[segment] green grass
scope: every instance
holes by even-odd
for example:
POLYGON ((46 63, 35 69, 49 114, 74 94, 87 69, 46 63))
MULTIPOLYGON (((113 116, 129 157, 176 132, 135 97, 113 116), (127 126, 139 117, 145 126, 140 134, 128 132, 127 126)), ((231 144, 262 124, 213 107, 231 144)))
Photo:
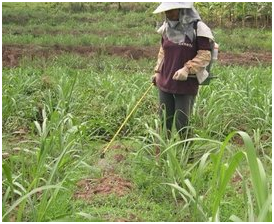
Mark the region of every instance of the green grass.
POLYGON ((270 41, 272 37, 272 33, 270 30, 260 29, 241 28, 233 29, 225 29, 217 28, 213 30, 216 41, 220 46, 221 51, 229 52, 242 53, 248 51, 268 51, 270 52, 272 48, 272 41, 270 41))
POLYGON ((212 133, 210 134, 226 135, 233 130, 241 130, 249 132, 258 128, 270 133, 271 133, 271 129, 269 125, 272 123, 271 118, 271 100, 272 96, 271 91, 271 84, 270 80, 271 76, 271 67, 260 66, 247 68, 239 66, 224 67, 216 65, 212 72, 219 78, 212 81, 211 85, 202 87, 202 89, 196 102, 193 119, 197 126, 204 127, 212 133))
MULTIPOLYGON (((38 36, 34 34, 26 34, 18 36, 19 35, 5 35, 2 41, 6 44, 24 44, 45 45, 52 46, 58 44, 58 45, 75 46, 75 45, 82 46, 98 46, 98 44, 101 44, 109 46, 148 46, 155 45, 158 41, 160 37, 156 34, 152 35, 148 34, 145 34, 141 37, 138 32, 134 32, 123 35, 119 35, 113 36, 111 33, 103 37, 99 34, 95 34, 91 33, 74 35, 67 34, 65 35, 61 32, 57 35, 47 34, 42 34, 38 36), (132 37, 135 36, 135 38, 132 37)), ((116 30, 112 32, 117 32, 116 30)))
MULTIPOLYGON (((40 6, 39 13, 33 10, 38 6, 33 3, 22 3, 18 5, 15 3, 6 3, 3 12, 3 33, 2 42, 5 44, 15 43, 28 44, 52 45, 56 44, 69 45, 119 45, 142 46, 158 46, 160 38, 155 29, 156 23, 162 21, 161 16, 151 14, 156 3, 150 3, 149 7, 143 6, 145 10, 141 12, 132 10, 126 11, 119 11, 115 8, 110 8, 106 13, 102 10, 91 10, 71 12, 65 10, 67 3, 60 3, 60 5, 44 4, 40 6)), ((272 34, 271 30, 263 29, 237 28, 238 29, 225 29, 215 28, 213 31, 216 41, 220 46, 221 51, 226 52, 235 52, 240 53, 246 51, 271 51, 272 47, 272 34)), ((98 5, 93 9, 102 7, 98 5)))
MULTIPOLYGON (((133 187, 130 193, 120 197, 116 195, 98 195, 90 201, 75 199, 74 194, 77 189, 77 182, 85 178, 96 179, 107 175, 104 169, 98 165, 102 151, 150 84, 155 60, 145 59, 135 60, 101 54, 83 57, 68 53, 53 55, 46 59, 42 57, 22 58, 18 67, 2 69, 2 152, 9 154, 2 162, 2 207, 3 221, 116 221, 122 219, 133 221, 236 221, 262 221, 271 220, 269 213, 271 206, 272 152, 272 143, 271 66, 262 63, 257 66, 223 66, 214 63, 213 73, 219 77, 213 80, 210 85, 201 87, 195 103, 186 139, 179 139, 175 131, 168 140, 161 126, 158 114, 157 88, 152 89, 118 135, 113 144, 122 145, 125 149, 118 150, 110 147, 105 156, 106 163, 114 166, 116 174, 132 182, 133 187), (126 157, 121 163, 114 163, 114 156, 119 153, 126 157), (157 160, 154 151, 156 145, 160 146, 161 154, 157 160), (233 175, 243 176, 242 180, 233 181, 233 175), (190 156, 194 157, 193 162, 187 162, 190 156), (26 131, 19 135, 18 130, 26 131)), ((108 13, 91 8, 83 13, 79 11, 79 5, 64 5, 17 3, 3 3, 3 43, 20 44, 29 43, 48 46, 54 44, 73 45, 100 44, 100 46, 111 45, 155 45, 160 42, 154 28, 154 23, 158 18, 150 16, 149 7, 142 5, 131 13, 126 10, 118 12, 106 3, 101 3, 100 7, 110 7, 108 13), (98 27, 98 32, 92 33, 93 28, 98 27), (99 39, 99 32, 103 33, 104 38, 99 39), (107 32, 114 33, 111 38, 107 32), (39 35, 35 36, 34 28, 39 35), (38 7, 40 11, 32 11, 38 7), (88 33, 82 32, 87 28, 88 33)), ((271 50, 270 31, 262 31, 247 29, 242 34, 241 29, 229 31, 235 43, 227 45, 227 30, 216 29, 216 38, 225 51, 271 50), (240 46, 238 40, 246 38, 246 42, 240 46), (261 37, 259 41, 253 41, 255 35, 261 37)))
POLYGON ((103 220, 108 220, 113 222, 124 219, 134 221, 146 221, 150 222, 159 221, 179 221, 182 215, 178 214, 180 209, 176 209, 174 205, 170 207, 170 202, 156 202, 151 198, 140 196, 136 191, 136 194, 133 193, 124 197, 120 198, 114 195, 112 195, 105 197, 95 197, 91 203, 86 203, 82 201, 77 201, 76 204, 77 207, 88 207, 88 209, 85 209, 85 212, 95 217, 99 217, 103 220))
MULTIPOLYGON (((142 214, 142 217, 130 216, 147 221, 169 221, 204 220, 205 216, 198 212, 195 220, 191 215, 195 206, 186 199, 188 207, 177 206, 173 199, 179 200, 179 195, 164 183, 174 183, 170 176, 183 165, 186 169, 177 179, 180 186, 185 183, 185 179, 189 179, 197 192, 206 193, 209 186, 206 180, 197 182, 195 167, 187 165, 185 161, 190 145, 198 160, 206 152, 217 152, 219 147, 213 141, 223 141, 230 131, 243 129, 251 135, 256 144, 261 160, 268 161, 265 156, 271 157, 271 124, 270 103, 270 75, 271 67, 225 67, 216 65, 215 70, 220 77, 209 86, 202 87, 196 102, 191 124, 197 139, 191 144, 185 144, 185 149, 181 152, 179 148, 167 158, 163 157, 163 166, 154 162, 153 151, 155 140, 147 131, 151 128, 152 133, 159 128, 153 124, 157 119, 157 92, 154 88, 134 114, 118 136, 116 141, 122 138, 129 140, 130 150, 133 154, 128 159, 131 170, 126 163, 117 168, 122 176, 131 180, 136 186, 132 193, 120 199, 114 196, 106 197, 100 205, 100 198, 87 206, 85 201, 71 202, 75 183, 82 178, 101 177, 101 171, 92 166, 99 157, 98 153, 114 134, 151 81, 146 69, 153 66, 153 61, 145 60, 140 61, 128 60, 103 55, 99 58, 83 58, 70 55, 64 55, 43 62, 38 60, 29 61, 25 58, 20 68, 3 70, 3 117, 5 146, 2 150, 9 152, 14 143, 10 142, 11 133, 22 127, 28 128, 30 139, 36 139, 35 143, 17 143, 21 147, 27 149, 27 159, 34 165, 39 157, 41 165, 38 174, 35 168, 27 167, 20 159, 25 153, 13 155, 3 163, 8 165, 12 174, 13 183, 17 182, 29 193, 38 188, 28 188, 29 184, 40 175, 46 182, 39 181, 37 187, 44 183, 49 186, 50 175, 46 174, 53 164, 50 159, 59 157, 61 166, 56 171, 52 184, 57 185, 61 182, 66 191, 60 190, 54 194, 54 190, 45 191, 45 195, 51 194, 52 200, 45 214, 33 215, 47 207, 32 199, 34 204, 38 209, 30 210, 22 203, 23 217, 18 216, 17 220, 61 220, 69 217, 75 220, 84 220, 82 212, 90 215, 89 219, 112 220, 123 218, 129 218, 130 214, 142 214), (128 68, 140 68, 129 74, 124 68, 126 62, 128 68), (58 207, 59 199, 62 200, 63 205, 53 210, 52 206, 58 207), (147 206, 151 207, 151 212, 141 212, 147 206), (42 147, 48 148, 45 155, 41 154, 42 147), (199 138, 209 139, 213 142, 198 141, 199 138), (249 82, 244 81, 246 77, 250 77, 249 82), (72 148, 66 152, 66 145, 72 148), (96 142, 100 142, 100 146, 95 147, 96 142), (92 169, 88 168, 82 164, 88 164, 92 169), (168 164, 172 164, 177 168, 172 168, 168 164), (60 150, 65 150, 62 157, 60 150), (60 174, 64 175, 65 179, 60 178, 60 174), (264 86, 259 89, 254 86, 264 86), (47 121, 42 124, 47 116, 47 121)), ((244 209, 238 211, 241 194, 235 197, 226 190, 224 196, 231 206, 221 203, 220 220, 228 220, 232 214, 245 220, 241 215, 244 209)), ((211 178, 213 173, 208 157, 205 164, 208 169, 204 178, 211 178)), ((6 193, 9 186, 15 186, 4 179, 3 188, 6 193)), ((165 142, 166 146, 173 150, 173 144, 179 145, 175 142, 165 142)), ((210 208, 211 201, 204 199, 204 208, 210 208)), ((110 160, 114 152, 110 150, 107 155, 110 160)), ((266 165, 266 172, 271 175, 270 166, 266 165)), ((19 198, 9 193, 7 197, 19 198)), ((229 185, 230 192, 235 188, 229 185)), ((209 214, 210 210, 206 209, 203 211, 209 214)), ((14 187, 18 192, 22 188, 14 187)), ((226 158, 231 157, 226 152, 226 158)), ((244 165, 244 170, 249 169, 244 165)))
MULTIPOLYGON (((119 58, 102 56, 98 58, 84 58, 67 55, 63 55, 52 61, 48 61, 44 68, 40 68, 40 61, 35 61, 26 67, 4 71, 3 78, 3 122, 6 128, 12 126, 12 122, 8 122, 12 117, 30 122, 38 119, 39 109, 45 102, 50 103, 53 108, 58 104, 58 98, 62 97, 61 89, 65 88, 67 81, 78 74, 75 90, 70 103, 70 109, 75 117, 88 122, 89 117, 96 118, 101 122, 100 127, 110 124, 111 133, 117 130, 122 121, 150 83, 150 78, 148 68, 153 66, 153 61, 145 60, 137 62, 119 58), (138 72, 135 67, 146 70, 138 72), (128 72, 134 68, 136 72, 128 72), (21 99, 27 99, 27 104, 21 99), (123 69, 126 63, 127 70, 123 69), (80 66, 81 71, 77 71, 80 66), (111 121, 115 116, 115 121, 111 121), (12 111, 16 111, 16 115, 12 111), (116 126, 117 121, 120 121, 116 126)), ((202 87, 194 107, 193 125, 209 132, 203 132, 205 136, 212 135, 225 136, 233 130, 241 129, 251 134, 256 129, 263 131, 260 135, 271 133, 271 111, 269 106, 271 98, 271 67, 260 66, 247 69, 243 67, 222 67, 216 65, 214 69, 218 79, 212 81, 211 85, 202 87), (221 107, 217 105, 225 105, 221 107)), ((152 90, 129 123, 137 131, 139 126, 134 121, 134 117, 138 117, 156 113, 156 90, 152 90), (143 114, 144 108, 150 108, 145 115, 143 114)), ((93 131, 96 129, 96 123, 94 123, 93 131)))

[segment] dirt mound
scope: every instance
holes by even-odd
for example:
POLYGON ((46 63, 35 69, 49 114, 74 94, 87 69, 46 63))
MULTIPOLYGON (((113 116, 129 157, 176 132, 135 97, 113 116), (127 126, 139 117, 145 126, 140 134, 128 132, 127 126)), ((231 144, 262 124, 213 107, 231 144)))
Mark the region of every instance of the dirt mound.
POLYGON ((155 58, 157 55, 159 49, 158 49, 154 47, 145 47, 147 48, 140 47, 126 46, 128 47, 120 46, 115 46, 107 48, 107 50, 108 54, 113 55, 121 56, 123 57, 130 58, 136 60, 143 58, 155 58))
POLYGON ((157 55, 157 49, 154 47, 149 47, 141 48, 130 46, 125 47, 123 46, 99 47, 89 46, 63 46, 59 45, 49 46, 21 45, 2 45, 2 63, 4 67, 15 67, 19 66, 20 59, 23 57, 28 57, 32 59, 35 57, 42 57, 47 59, 50 57, 64 53, 73 53, 78 54, 81 56, 93 56, 97 54, 101 54, 114 55, 126 58, 130 58, 136 60, 143 58, 155 58, 157 55))
POLYGON ((119 163, 124 160, 125 160, 125 156, 121 154, 115 154, 114 156, 114 160, 118 163, 119 163))
POLYGON ((124 196, 124 195, 129 193, 133 186, 130 181, 124 179, 114 174, 98 179, 86 179, 80 180, 77 184, 77 190, 74 195, 74 197, 78 199, 89 200, 94 196, 99 194, 104 195, 115 194, 119 196, 119 197, 124 196))
MULTIPOLYGON (((103 54, 111 55, 138 60, 144 58, 150 58, 156 60, 159 48, 158 46, 137 47, 131 46, 106 46, 100 47, 96 46, 64 46, 60 45, 48 46, 26 45, 2 45, 2 61, 3 67, 14 67, 19 66, 20 60, 23 57, 28 57, 32 59, 35 57, 47 58, 64 53, 75 53, 81 56, 91 56, 103 54)), ((272 64, 272 52, 245 52, 240 54, 230 53, 226 53, 220 52, 218 61, 222 65, 251 65, 255 66, 262 63, 265 64, 272 64)))
POLYGON ((218 61, 219 59, 220 64, 225 65, 246 65, 255 66, 259 64, 271 64, 272 62, 272 53, 270 52, 254 52, 234 53, 224 53, 220 52, 218 61))

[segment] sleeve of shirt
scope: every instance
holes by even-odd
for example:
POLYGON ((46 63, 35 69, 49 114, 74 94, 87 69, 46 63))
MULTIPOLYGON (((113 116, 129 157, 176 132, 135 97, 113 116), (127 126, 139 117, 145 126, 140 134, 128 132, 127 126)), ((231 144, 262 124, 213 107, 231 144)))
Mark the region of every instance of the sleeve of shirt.
POLYGON ((206 37, 204 37, 198 36, 197 39, 197 50, 209 50, 209 51, 211 50, 210 45, 210 39, 206 37))

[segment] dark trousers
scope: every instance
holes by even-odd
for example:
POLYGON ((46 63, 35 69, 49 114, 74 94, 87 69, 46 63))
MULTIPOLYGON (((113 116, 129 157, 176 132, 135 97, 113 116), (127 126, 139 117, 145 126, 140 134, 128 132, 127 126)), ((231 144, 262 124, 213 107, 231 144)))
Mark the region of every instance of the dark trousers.
POLYGON ((195 95, 191 95, 175 94, 167 93, 159 89, 160 109, 160 115, 163 121, 165 119, 164 123, 165 122, 167 130, 170 132, 175 118, 175 123, 177 131, 182 135, 186 126, 188 126, 189 117, 194 103, 195 97, 195 95))

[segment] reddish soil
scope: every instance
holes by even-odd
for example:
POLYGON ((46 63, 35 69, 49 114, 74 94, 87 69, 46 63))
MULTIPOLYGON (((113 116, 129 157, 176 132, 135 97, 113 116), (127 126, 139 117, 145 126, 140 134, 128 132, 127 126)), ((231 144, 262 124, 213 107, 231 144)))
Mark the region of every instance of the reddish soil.
POLYGON ((115 155, 114 156, 114 160, 118 163, 119 163, 124 160, 125 160, 125 156, 121 154, 117 154, 115 155))
POLYGON ((131 213, 128 215, 128 218, 118 218, 112 221, 117 222, 145 222, 137 216, 131 213))
POLYGON ((232 137, 232 141, 235 145, 239 146, 243 146, 244 144, 244 142, 241 136, 237 135, 236 135, 232 137))
MULTIPOLYGON (((24 57, 28 57, 32 59, 36 57, 48 59, 48 58, 64 53, 75 53, 85 57, 99 55, 103 53, 104 54, 119 56, 125 58, 130 58, 136 60, 143 58, 147 58, 156 59, 158 51, 158 47, 152 46, 143 47, 123 46, 110 46, 106 47, 84 46, 63 46, 59 45, 49 46, 25 45, 2 45, 2 61, 3 67, 17 67, 20 63, 20 59, 24 57)), ((255 66, 262 63, 271 64, 272 62, 272 52, 246 52, 239 54, 227 53, 219 52, 219 63, 223 65, 253 65, 255 66)))
POLYGON ((255 66, 259 64, 271 64, 272 62, 272 53, 270 52, 245 52, 240 54, 230 53, 224 53, 220 52, 219 57, 219 59, 218 59, 222 65, 246 65, 255 66))
POLYGON ((100 194, 100 195, 104 195, 115 194, 121 197, 122 196, 129 193, 133 187, 133 186, 130 181, 124 179, 114 174, 109 174, 111 175, 98 179, 86 179, 80 180, 77 184, 78 189, 77 190, 74 195, 75 198, 79 199, 88 200, 92 199, 93 196, 100 194))
POLYGON ((232 183, 237 183, 242 181, 242 180, 241 176, 237 173, 235 173, 231 180, 232 183))

